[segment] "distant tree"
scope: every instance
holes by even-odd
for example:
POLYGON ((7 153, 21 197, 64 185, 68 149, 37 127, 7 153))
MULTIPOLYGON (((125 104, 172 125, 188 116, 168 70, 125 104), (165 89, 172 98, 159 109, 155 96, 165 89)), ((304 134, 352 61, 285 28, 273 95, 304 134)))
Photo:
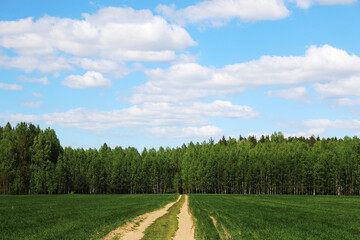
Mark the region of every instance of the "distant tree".
POLYGON ((62 149, 59 141, 56 135, 55 131, 48 128, 44 131, 39 133, 34 140, 34 144, 31 148, 32 155, 30 168, 32 172, 30 180, 30 189, 32 193, 53 193, 56 189, 56 181, 54 181, 53 176, 55 176, 55 168, 57 161, 59 155, 62 149))
POLYGON ((31 156, 31 152, 30 150, 34 142, 34 140, 40 132, 39 126, 35 127, 33 124, 29 124, 22 122, 17 125, 14 133, 15 135, 15 139, 17 147, 17 171, 15 180, 13 188, 14 192, 21 194, 25 194, 29 188, 31 171, 30 173, 31 156))
POLYGON ((16 176, 17 162, 17 157, 15 137, 10 123, 8 123, 3 130, 2 137, 0 144, 0 192, 3 194, 7 194, 12 193, 12 185, 14 180, 16 176))
POLYGON ((270 136, 263 136, 258 140, 253 136, 238 139, 222 137, 217 144, 210 138, 208 142, 184 144, 179 148, 144 149, 141 154, 135 148, 129 147, 125 149, 118 147, 111 149, 106 143, 99 149, 74 149, 70 147, 62 148, 54 130, 48 128, 43 131, 33 125, 21 122, 14 129, 9 122, 5 127, 0 127, 0 194, 22 194, 35 193, 39 194, 60 193, 163 193, 168 192, 203 193, 277 194, 337 194, 360 195, 360 141, 358 137, 340 139, 334 138, 321 139, 317 137, 286 137, 280 132, 276 132, 270 136))

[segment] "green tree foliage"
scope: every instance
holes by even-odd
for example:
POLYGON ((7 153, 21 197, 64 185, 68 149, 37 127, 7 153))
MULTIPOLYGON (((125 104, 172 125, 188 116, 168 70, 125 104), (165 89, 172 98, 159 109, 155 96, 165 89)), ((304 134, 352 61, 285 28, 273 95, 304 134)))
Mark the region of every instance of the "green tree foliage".
POLYGON ((17 162, 16 163, 17 157, 16 146, 14 132, 9 122, 4 128, 2 138, 0 144, 0 188, 2 194, 7 194, 12 192, 13 186, 14 181, 16 176, 17 162))
MULTIPOLYGON (((35 138, 40 134, 40 128, 33 125, 22 122, 18 124, 14 132, 15 136, 16 149, 17 155, 17 164, 18 162, 16 177, 13 186, 13 191, 22 194, 26 193, 29 188, 29 184, 31 175, 30 165, 31 167, 31 147, 33 146, 35 138)), ((52 156, 52 158, 57 158, 57 154, 56 156, 52 156)))
POLYGON ((315 194, 360 195, 360 139, 356 137, 340 139, 334 138, 323 139, 317 138, 292 137, 286 138, 280 131, 269 136, 261 136, 259 140, 252 136, 245 138, 241 136, 237 139, 224 137, 216 144, 212 138, 207 142, 185 144, 177 148, 144 149, 140 154, 136 148, 126 148, 116 147, 112 149, 106 143, 99 149, 74 149, 70 147, 62 148, 54 130, 50 128, 43 130, 29 123, 19 123, 14 129, 9 123, 4 127, 0 127, 0 194, 18 194, 86 193, 94 194, 115 193, 165 193, 169 192, 200 193, 218 193, 265 194, 288 194, 311 195, 315 194))
POLYGON ((56 182, 54 177, 55 173, 56 166, 59 154, 62 150, 58 139, 56 135, 55 131, 48 128, 44 131, 42 131, 35 137, 33 145, 30 149, 32 154, 30 168, 31 172, 30 183, 30 191, 33 193, 54 193, 56 190, 56 182))

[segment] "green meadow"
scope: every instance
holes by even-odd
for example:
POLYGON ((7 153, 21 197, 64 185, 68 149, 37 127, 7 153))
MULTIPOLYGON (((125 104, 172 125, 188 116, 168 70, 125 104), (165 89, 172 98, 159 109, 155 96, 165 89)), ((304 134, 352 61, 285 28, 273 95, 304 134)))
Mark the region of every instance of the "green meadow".
MULTIPOLYGON (((241 195, 189 194, 190 211, 193 215, 197 239, 324 239, 359 239, 360 233, 360 198, 355 196, 305 196, 283 195, 241 195)), ((72 194, 68 195, 36 195, 18 196, 6 195, 0 196, 0 239, 99 239, 112 230, 137 216, 160 208, 177 199, 179 194, 113 195, 83 195, 72 194)), ((179 209, 174 205, 167 215, 160 218, 147 230, 145 235, 146 239, 159 239, 159 236, 171 236, 177 228, 176 219, 179 209), (176 223, 172 228, 169 223, 176 223)))
POLYGON ((116 227, 122 225, 136 216, 158 209, 170 202, 174 201, 178 198, 178 194, 167 194, 155 195, 151 194, 127 195, 75 195, 22 195, 18 196, 6 195, 0 196, 0 239, 7 239, 5 240, 17 239, 98 239, 116 227))
POLYGON ((190 209, 195 219, 196 232, 198 239, 291 239, 360 239, 360 198, 353 196, 304 196, 282 195, 204 195, 190 194, 190 209), (217 227, 214 226, 215 219, 217 227))

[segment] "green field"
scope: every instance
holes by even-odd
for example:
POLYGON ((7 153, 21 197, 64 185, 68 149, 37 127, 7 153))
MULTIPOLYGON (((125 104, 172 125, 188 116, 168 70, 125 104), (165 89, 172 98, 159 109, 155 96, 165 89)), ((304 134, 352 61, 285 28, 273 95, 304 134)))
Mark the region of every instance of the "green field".
POLYGON ((162 207, 168 203, 174 201, 178 198, 178 194, 166 194, 158 195, 149 194, 145 195, 54 195, 0 196, 0 239, 89 239, 91 238, 96 239, 103 236, 111 230, 123 224, 136 216, 162 207))
MULTIPOLYGON (((194 218, 196 232, 198 239, 224 239, 228 238, 235 239, 359 239, 360 233, 360 198, 351 196, 303 196, 281 195, 226 195, 204 194, 189 194, 190 208, 194 218), (210 216, 216 221, 216 228, 210 216)), ((0 239, 98 239, 112 230, 137 216, 157 209, 178 198, 178 194, 114 195, 78 195, 54 195, 0 196, 0 239)), ((167 225, 166 214, 160 226, 167 225)), ((178 211, 172 215, 177 216, 178 211)))
POLYGON ((196 233, 199 239, 226 239, 226 232, 231 239, 360 239, 360 198, 349 196, 302 196, 280 195, 202 195, 190 194, 190 208, 196 220, 196 233), (210 216, 214 217, 217 223, 217 228, 215 228, 210 216))

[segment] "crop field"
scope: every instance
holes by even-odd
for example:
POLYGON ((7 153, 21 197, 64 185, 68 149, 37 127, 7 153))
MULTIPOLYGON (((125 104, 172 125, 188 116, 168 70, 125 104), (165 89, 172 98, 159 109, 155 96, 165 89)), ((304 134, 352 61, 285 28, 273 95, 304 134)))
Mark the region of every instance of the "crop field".
POLYGON ((190 208, 195 220, 196 233, 199 239, 243 239, 359 239, 360 233, 360 198, 351 196, 303 196, 281 195, 202 195, 190 194, 190 208), (213 226, 216 221, 216 228, 213 226))
MULTIPOLYGON (((355 196, 304 196, 282 195, 227 195, 205 194, 189 194, 190 211, 193 215, 197 239, 322 239, 357 239, 360 234, 360 198, 355 196)), ((135 217, 162 207, 178 198, 179 194, 113 195, 76 195, 54 195, 0 196, 0 239, 100 239, 112 230, 126 223, 135 217)), ((144 239, 159 239, 159 236, 172 236, 177 228, 177 222, 176 217, 183 202, 184 198, 169 209, 169 213, 157 219, 145 232, 144 239)))
POLYGON ((137 216, 157 209, 178 198, 178 194, 167 194, 155 195, 151 194, 143 195, 54 195, 0 196, 0 239, 88 239, 97 239, 103 236, 111 230, 123 224, 137 216))

